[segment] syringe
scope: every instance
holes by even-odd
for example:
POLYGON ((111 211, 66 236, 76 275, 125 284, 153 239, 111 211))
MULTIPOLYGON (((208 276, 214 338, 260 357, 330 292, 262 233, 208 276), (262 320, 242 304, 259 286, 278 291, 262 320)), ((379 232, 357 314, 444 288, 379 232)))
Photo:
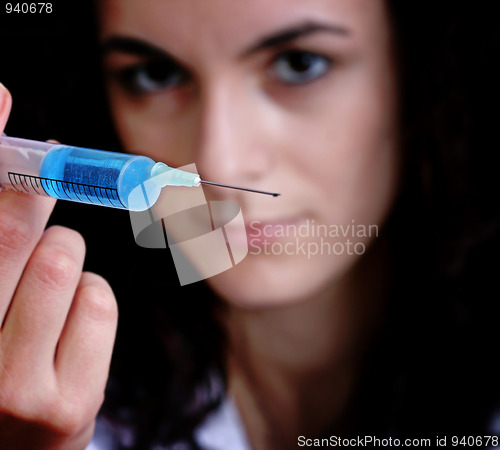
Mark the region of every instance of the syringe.
POLYGON ((199 175, 173 168, 144 156, 112 152, 9 137, 3 134, 0 138, 0 190, 4 189, 85 203, 137 211, 144 210, 154 205, 160 194, 162 186, 179 186, 196 187, 204 183, 276 196, 279 194, 202 181, 199 175), (130 195, 139 188, 142 195, 130 195))

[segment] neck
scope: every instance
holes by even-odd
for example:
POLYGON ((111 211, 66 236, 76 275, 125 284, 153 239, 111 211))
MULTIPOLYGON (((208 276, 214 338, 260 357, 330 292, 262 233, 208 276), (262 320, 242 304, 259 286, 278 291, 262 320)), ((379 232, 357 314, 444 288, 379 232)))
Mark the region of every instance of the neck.
POLYGON ((246 310, 232 306, 224 317, 228 328, 230 347, 228 352, 229 392, 235 399, 254 448, 291 448, 296 446, 298 436, 318 437, 331 430, 345 431, 349 413, 347 406, 355 388, 362 360, 371 339, 379 326, 386 294, 384 281, 386 270, 381 262, 379 249, 373 249, 345 276, 298 303, 275 309, 261 310, 246 310))

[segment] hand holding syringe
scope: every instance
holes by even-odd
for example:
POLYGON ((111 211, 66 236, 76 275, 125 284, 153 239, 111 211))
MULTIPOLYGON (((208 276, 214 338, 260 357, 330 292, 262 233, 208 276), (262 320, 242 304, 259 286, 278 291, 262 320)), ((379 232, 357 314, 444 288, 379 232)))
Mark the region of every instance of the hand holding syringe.
MULTIPOLYGON (((117 305, 111 287, 102 277, 82 270, 85 253, 85 242, 80 234, 68 228, 57 226, 45 227, 56 201, 47 196, 25 195, 5 191, 0 193, 0 421, 0 445, 1 449, 40 448, 74 449, 86 447, 93 434, 95 418, 101 406, 109 368, 117 323, 117 305)), ((10 113, 11 98, 7 90, 0 83, 0 135, 10 113)))
POLYGON ((8 137, 4 135, 0 137, 0 188, 33 194, 49 196, 55 198, 131 210, 144 210, 154 205, 158 198, 163 187, 168 186, 179 186, 196 187, 203 183, 275 196, 279 194, 203 181, 199 175, 172 168, 163 163, 154 161, 144 156, 125 154, 8 137), (141 187, 141 196, 131 195, 134 189, 141 187))

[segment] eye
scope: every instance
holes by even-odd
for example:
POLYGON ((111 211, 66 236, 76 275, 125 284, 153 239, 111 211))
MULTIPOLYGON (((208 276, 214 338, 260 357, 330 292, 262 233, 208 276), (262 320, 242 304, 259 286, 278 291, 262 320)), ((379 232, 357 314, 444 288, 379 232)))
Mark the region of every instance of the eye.
POLYGON ((283 83, 293 85, 304 84, 316 80, 328 72, 332 64, 331 60, 321 55, 305 51, 294 50, 290 50, 279 54, 273 61, 272 72, 274 77, 283 83))
POLYGON ((119 82, 124 86, 126 90, 135 94, 149 94, 175 87, 185 82, 188 78, 188 74, 177 64, 166 59, 160 59, 146 62, 127 67, 118 71, 115 75, 119 82))

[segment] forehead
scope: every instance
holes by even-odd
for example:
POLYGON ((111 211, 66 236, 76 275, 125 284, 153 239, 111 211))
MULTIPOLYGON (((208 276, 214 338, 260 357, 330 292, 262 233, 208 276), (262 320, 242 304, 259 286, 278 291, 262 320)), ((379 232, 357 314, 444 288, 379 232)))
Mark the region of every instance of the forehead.
POLYGON ((387 25, 383 0, 140 0, 99 0, 98 5, 98 13, 102 38, 117 34, 132 35, 160 45, 164 44, 170 46, 174 43, 179 48, 205 51, 238 48, 251 42, 255 39, 289 26, 307 21, 318 21, 341 25, 353 32, 356 38, 369 41, 386 31, 387 25))

